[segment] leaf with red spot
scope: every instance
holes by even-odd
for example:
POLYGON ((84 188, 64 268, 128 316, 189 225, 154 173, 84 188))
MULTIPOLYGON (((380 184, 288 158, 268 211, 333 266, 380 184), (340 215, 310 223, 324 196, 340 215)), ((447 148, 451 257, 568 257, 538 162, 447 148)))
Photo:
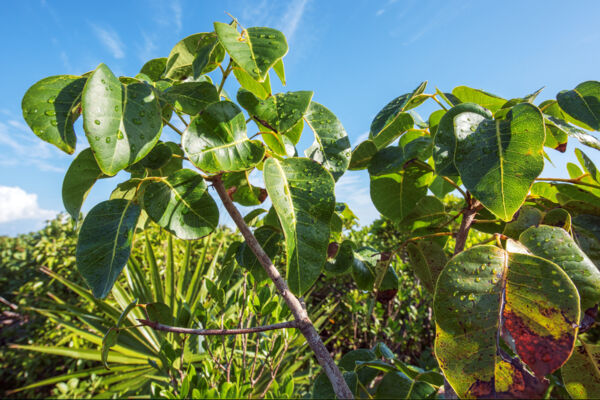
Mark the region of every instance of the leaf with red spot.
POLYGON ((436 356, 447 380, 460 397, 540 397, 547 386, 542 377, 561 367, 571 355, 578 329, 577 325, 580 313, 577 289, 564 271, 552 262, 533 255, 508 252, 495 246, 476 246, 452 258, 445 267, 438 280, 434 301, 437 328, 435 347, 436 356), (511 336, 516 354, 535 374, 535 378, 515 360, 510 360, 500 348, 502 327, 511 336))
POLYGON ((580 341, 569 361, 562 367, 561 372, 565 387, 571 397, 575 399, 583 399, 600 398, 600 345, 592 345, 580 341))

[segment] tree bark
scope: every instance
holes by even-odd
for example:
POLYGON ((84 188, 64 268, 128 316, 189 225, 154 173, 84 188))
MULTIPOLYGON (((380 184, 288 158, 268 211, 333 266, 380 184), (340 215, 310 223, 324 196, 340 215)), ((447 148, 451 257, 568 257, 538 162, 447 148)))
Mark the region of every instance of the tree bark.
POLYGON ((326 348, 308 315, 298 298, 289 290, 288 285, 258 242, 228 195, 220 176, 216 176, 212 181, 214 186, 226 209, 245 239, 246 243, 253 252, 275 285, 276 289, 291 311, 298 328, 305 338, 330 381, 337 397, 341 399, 349 399, 354 397, 345 381, 341 372, 326 348))

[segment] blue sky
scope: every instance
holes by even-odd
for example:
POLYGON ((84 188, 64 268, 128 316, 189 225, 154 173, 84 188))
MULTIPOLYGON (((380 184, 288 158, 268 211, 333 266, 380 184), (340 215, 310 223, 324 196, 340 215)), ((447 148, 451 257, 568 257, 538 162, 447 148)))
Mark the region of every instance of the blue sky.
MULTIPOLYGON (((525 95, 546 86, 539 99, 553 98, 558 91, 571 88, 584 80, 600 80, 600 27, 597 22, 600 6, 598 0, 560 1, 411 0, 353 1, 296 0, 210 1, 203 0, 70 2, 33 0, 4 3, 0 31, 3 60, 0 64, 3 92, 0 100, 0 235, 27 232, 42 226, 44 220, 63 210, 61 195, 62 178, 73 158, 40 141, 26 126, 20 110, 21 98, 30 85, 47 76, 62 74, 83 74, 104 61, 116 74, 134 76, 146 59, 166 56, 179 39, 194 33, 212 30, 212 21, 229 22, 228 12, 237 17, 244 26, 269 26, 283 30, 291 48, 285 60, 288 85, 284 90, 315 90, 314 100, 330 108, 344 124, 354 146, 366 133, 375 114, 394 97, 412 90, 423 80, 429 80, 429 93, 437 87, 447 91, 460 84, 480 88, 507 98, 525 95)), ((365 173, 349 171, 341 180, 336 189, 338 200, 348 202, 364 224, 379 216, 370 202, 368 180, 365 173)), ((101 182, 92 190, 83 211, 105 199, 116 184, 126 179, 123 173, 115 178, 101 182)), ((557 168, 548 165, 543 176, 564 177, 564 164, 573 160, 574 141, 570 141, 566 155, 549 150, 557 168)), ((87 146, 80 122, 78 128, 78 151, 87 146)), ((298 150, 303 151, 313 140, 306 131, 298 150)), ((426 117, 436 106, 432 104, 418 109, 426 117)), ((237 89, 232 82, 225 86, 233 95, 237 89)), ((586 151, 593 159, 600 160, 592 149, 586 151)), ((229 223, 223 212, 222 223, 229 223)))

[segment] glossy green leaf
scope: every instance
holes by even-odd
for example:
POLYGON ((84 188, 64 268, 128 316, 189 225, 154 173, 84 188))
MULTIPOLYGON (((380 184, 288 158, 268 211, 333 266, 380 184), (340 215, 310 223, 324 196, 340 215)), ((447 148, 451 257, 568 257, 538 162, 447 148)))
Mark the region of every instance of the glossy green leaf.
POLYGON ((381 149, 372 158, 368 168, 370 176, 379 176, 394 173, 401 171, 404 165, 411 160, 418 159, 423 161, 431 156, 431 139, 426 136, 421 136, 409 142, 404 145, 392 146, 381 149))
POLYGON ((144 209, 152 220, 179 238, 189 240, 201 238, 213 232, 218 223, 219 217, 218 206, 207 191, 207 187, 202 177, 194 171, 187 169, 182 169, 167 177, 153 180, 146 184, 142 201, 144 209))
POLYGON ((557 226, 562 228, 569 232, 571 231, 572 221, 571 215, 564 209, 560 208, 555 208, 545 213, 541 222, 543 225, 557 226))
MULTIPOLYGON (((238 249, 236 255, 236 261, 244 268, 251 272, 256 282, 261 282, 269 278, 266 272, 255 255, 245 241, 238 249)), ((272 259, 276 256, 279 250, 279 244, 283 238, 283 237, 280 231, 270 226, 264 226, 258 228, 254 231, 254 235, 261 246, 268 256, 272 259)))
POLYGON ((172 86, 163 92, 164 99, 174 106, 175 110, 190 115, 196 115, 206 108, 210 104, 219 101, 219 96, 216 88, 213 84, 206 82, 186 82, 172 86))
POLYGON ((384 107, 376 116, 371 124, 369 138, 373 140, 379 150, 384 147, 411 127, 412 128, 414 121, 411 115, 405 112, 423 103, 429 97, 422 94, 428 82, 424 81, 413 92, 402 95, 393 100, 384 107))
POLYGON ((539 209, 531 206, 523 206, 518 212, 513 220, 505 225, 503 232, 503 234, 518 241, 520 234, 530 227, 539 225, 541 222, 544 215, 539 209))
POLYGON ((581 308, 582 312, 594 307, 600 303, 600 271, 581 249, 577 245, 569 234, 563 228, 541 225, 538 227, 531 227, 521 234, 520 241, 534 254, 538 256, 552 261, 561 267, 571 279, 577 288, 581 299, 581 308))
POLYGON ((522 103, 511 109, 506 120, 494 120, 472 113, 460 113, 454 120, 457 143, 454 161, 466 188, 488 209, 505 222, 511 220, 516 211, 521 207, 535 179, 542 171, 544 165, 543 158, 543 145, 545 134, 542 114, 534 105, 522 103))
POLYGON ((331 173, 335 180, 339 179, 349 166, 351 155, 351 145, 347 133, 338 118, 328 109, 318 103, 311 102, 305 116, 305 121, 314 133, 315 140, 311 146, 305 151, 305 155, 322 164, 331 173))
POLYGON ((426 382, 414 381, 403 373, 398 371, 391 371, 384 376, 377 386, 375 394, 375 399, 421 399, 428 398, 437 391, 435 388, 426 382))
POLYGON ((110 350, 110 348, 116 344, 118 339, 119 331, 118 329, 111 327, 106 333, 102 340, 101 353, 101 359, 106 369, 110 369, 107 362, 108 358, 108 354, 110 350))
POLYGON ((477 246, 464 251, 450 260, 439 277, 434 300, 434 310, 436 317, 436 330, 435 353, 446 378, 460 398, 516 397, 521 398, 541 397, 548 385, 530 375, 516 360, 512 362, 505 360, 498 349, 501 329, 507 330, 512 337, 517 354, 539 379, 561 367, 568 359, 573 349, 580 315, 578 290, 561 268, 552 262, 532 255, 511 253, 494 246, 477 246))
POLYGON ((559 118, 554 117, 546 115, 545 114, 544 119, 547 127, 548 125, 552 132, 559 132, 567 136, 576 138, 578 141, 587 146, 595 149, 600 151, 600 142, 597 138, 585 131, 569 124, 565 121, 559 118))
POLYGON ((126 199, 114 199, 99 203, 91 209, 85 218, 81 227, 77 244, 76 255, 77 268, 84 278, 96 298, 103 298, 107 296, 127 261, 129 257, 135 228, 141 210, 139 206, 126 199))
POLYGON ((249 114, 266 127, 278 133, 281 133, 290 129, 296 125, 307 111, 313 95, 313 91, 303 91, 280 93, 269 97, 265 100, 261 100, 248 90, 240 89, 237 95, 238 103, 247 110, 249 114))
POLYGON ((595 130, 600 130, 600 82, 596 81, 587 81, 577 85, 574 90, 562 91, 557 94, 557 101, 562 110, 575 120, 586 129, 595 130))
POLYGON ((247 72, 242 68, 238 66, 234 63, 232 69, 233 67, 233 73, 242 88, 250 92, 260 99, 264 100, 268 98, 271 94, 271 85, 269 75, 267 74, 266 78, 263 82, 259 82, 256 80, 247 72))
POLYGON ((409 214, 420 199, 426 195, 428 185, 431 181, 431 173, 426 172, 421 169, 414 166, 409 166, 401 172, 387 175, 377 176, 372 176, 370 182, 370 192, 371 198, 375 207, 382 215, 395 221, 400 221, 409 214))
POLYGON ((273 65, 273 69, 280 80, 283 86, 287 85, 286 84, 286 82, 285 71, 283 61, 284 60, 280 59, 273 65))
POLYGON ((199 116, 192 120, 182 139, 182 144, 185 152, 190 160, 195 166, 208 173, 243 171, 252 168, 263 159, 265 150, 260 141, 247 139, 246 126, 244 115, 239 107, 228 101, 210 104, 199 116))
POLYGON ((151 81, 155 82, 161 79, 166 70, 167 58, 161 57, 163 58, 158 58, 152 59, 146 62, 141 69, 140 73, 144 74, 149 77, 151 81))
POLYGON ((285 56, 288 50, 288 45, 284 35, 279 31, 271 28, 259 27, 255 27, 244 29, 241 34, 235 27, 224 23, 216 22, 214 24, 216 34, 220 42, 234 61, 254 78, 260 82, 264 80, 270 68, 280 59, 285 56))
POLYGON ((442 247, 434 241, 426 240, 420 240, 408 244, 406 249, 408 253, 411 267, 423 286, 432 293, 434 292, 437 280, 447 261, 447 257, 442 247))
POLYGON ((347 169, 354 170, 359 170, 366 169, 373 157, 378 152, 377 147, 373 141, 369 139, 362 142, 352 151, 350 163, 347 169))
POLYGON ((507 101, 507 100, 495 95, 479 89, 475 89, 465 86, 458 86, 452 90, 452 94, 458 98, 461 103, 475 103, 489 110, 494 113, 500 109, 507 101))
POLYGON ((264 164, 264 179, 267 191, 279 218, 285 237, 285 244, 287 257, 286 268, 286 275, 291 291, 298 295, 304 293, 315 281, 318 277, 326 260, 331 218, 335 208, 334 182, 330 174, 316 162, 306 158, 291 158, 280 161, 270 157, 264 164))
POLYGON ((569 394, 574 399, 587 399, 600 398, 600 345, 590 344, 581 341, 576 347, 571 357, 561 370, 561 374, 565 387, 569 394))
POLYGON ((62 197, 64 207, 74 220, 78 220, 80 211, 83 203, 92 187, 97 180, 105 177, 98 165, 90 148, 86 148, 80 153, 76 157, 71 164, 64 177, 62 188, 62 197))
POLYGON ((69 154, 74 153, 76 142, 76 137, 73 125, 75 121, 79 116, 80 111, 77 106, 81 99, 81 94, 87 79, 79 76, 65 75, 46 77, 36 83, 28 89, 22 100, 23 117, 34 133, 43 140, 54 145, 69 154))
POLYGON ((476 122, 492 117, 492 114, 484 108, 474 103, 466 103, 455 106, 445 114, 440 121, 434 138, 433 157, 435 164, 435 170, 438 175, 453 176, 458 175, 458 171, 455 166, 454 161, 457 143, 457 132, 463 134, 466 129, 470 129, 476 122))
POLYGON ((352 263, 351 274, 358 288, 362 290, 372 291, 375 283, 376 275, 376 270, 377 264, 380 258, 380 255, 378 251, 370 247, 362 247, 354 252, 354 259, 352 263))
POLYGON ((224 58, 225 53, 223 47, 219 45, 215 32, 208 33, 199 33, 188 36, 177 43, 171 51, 167 60, 165 76, 170 79, 181 80, 193 75, 197 77, 201 73, 207 73, 217 68, 224 58), (196 66, 194 69, 194 62, 196 62, 196 66), (204 64, 204 68, 199 68, 204 64))
POLYGON ((579 149, 575 149, 575 153, 579 162, 584 169, 589 175, 596 183, 600 183, 600 172, 597 168, 592 159, 587 156, 584 152, 579 149))
POLYGON ((127 85, 122 85, 105 64, 100 64, 87 81, 82 96, 82 101, 84 129, 99 166, 104 173, 111 176, 126 167, 142 159, 154 147, 160 136, 162 128, 161 112, 159 104, 152 87, 145 83, 134 83, 127 85))
POLYGON ((349 240, 344 240, 340 245, 338 252, 334 260, 326 262, 324 270, 327 274, 332 275, 340 275, 348 272, 352 265, 354 258, 354 251, 355 246, 353 242, 349 240))
POLYGON ((173 155, 173 151, 171 147, 165 143, 159 142, 152 149, 142 160, 138 163, 145 168, 152 169, 159 169, 165 166, 169 163, 173 155))

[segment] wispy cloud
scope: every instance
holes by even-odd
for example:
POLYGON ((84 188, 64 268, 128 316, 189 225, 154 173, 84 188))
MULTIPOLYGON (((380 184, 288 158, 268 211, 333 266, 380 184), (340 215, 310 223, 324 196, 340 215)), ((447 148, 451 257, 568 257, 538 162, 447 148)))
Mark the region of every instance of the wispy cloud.
POLYGON ((302 19, 305 13, 310 0, 295 0, 286 2, 271 0, 261 0, 257 2, 248 2, 246 7, 244 7, 240 16, 240 22, 246 26, 270 26, 282 31, 290 43, 293 40, 302 19))
POLYGON ((112 53, 113 57, 117 59, 121 59, 125 57, 125 47, 116 31, 109 27, 101 27, 95 24, 90 24, 95 34, 105 48, 112 53))
POLYGON ((19 220, 39 220, 41 221, 54 218, 58 212, 41 208, 38 204, 38 198, 37 194, 27 192, 19 187, 0 186, 0 204, 3 204, 0 208, 0 224, 6 223, 19 220))
POLYGON ((375 16, 380 16, 384 14, 385 13, 385 9, 379 9, 375 14, 375 16))
POLYGON ((137 46, 138 53, 138 57, 140 61, 145 62, 154 57, 158 49, 158 45, 156 44, 157 40, 156 34, 150 34, 142 30, 141 35, 143 39, 143 44, 137 46))
POLYGON ((171 9, 173 13, 173 22, 176 27, 178 34, 181 30, 183 25, 182 18, 183 17, 182 8, 181 4, 179 0, 171 0, 171 9))
POLYGON ((54 150, 51 145, 38 139, 24 123, 14 119, 10 119, 5 122, 0 122, 0 154, 4 154, 0 161, 0 165, 7 166, 32 165, 43 171, 58 172, 64 173, 64 169, 57 166, 52 161, 60 150, 54 150))
POLYGON ((288 6, 286 11, 281 19, 282 29, 283 32, 291 42, 300 22, 305 11, 308 0, 300 0, 298 1, 292 1, 288 6))

